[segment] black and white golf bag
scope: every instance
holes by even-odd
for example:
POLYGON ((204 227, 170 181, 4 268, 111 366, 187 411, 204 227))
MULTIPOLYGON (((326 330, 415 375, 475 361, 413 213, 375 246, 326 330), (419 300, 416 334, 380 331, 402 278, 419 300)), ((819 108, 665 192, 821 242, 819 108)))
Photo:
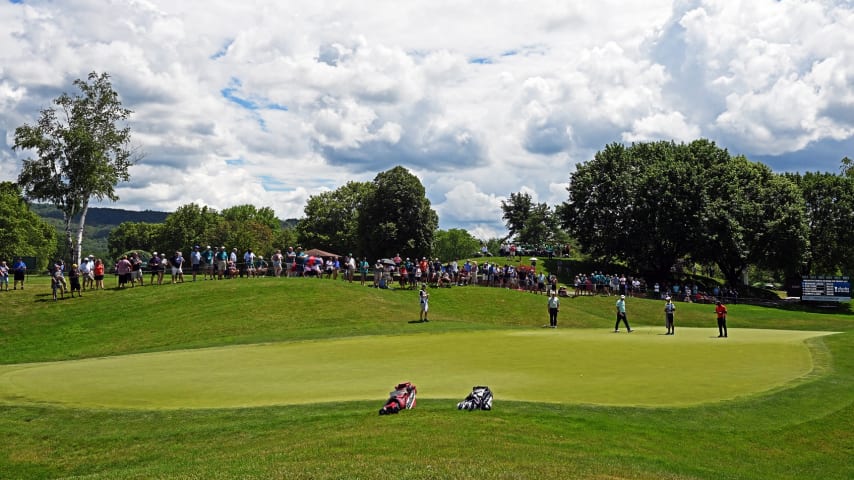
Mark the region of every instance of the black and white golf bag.
POLYGON ((475 386, 470 394, 463 401, 458 403, 457 408, 461 410, 492 410, 493 394, 488 386, 475 386))

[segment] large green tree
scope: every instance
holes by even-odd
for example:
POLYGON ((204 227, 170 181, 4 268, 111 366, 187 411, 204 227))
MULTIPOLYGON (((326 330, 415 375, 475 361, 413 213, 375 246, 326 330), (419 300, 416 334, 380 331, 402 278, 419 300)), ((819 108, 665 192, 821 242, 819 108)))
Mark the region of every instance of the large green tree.
POLYGON ((508 229, 510 236, 518 243, 537 246, 545 245, 552 240, 558 228, 558 222, 550 206, 544 203, 534 203, 530 194, 522 192, 511 193, 509 199, 501 201, 502 216, 508 229))
MULTIPOLYGON (((200 206, 194 203, 190 203, 180 207, 174 212, 168 215, 161 227, 156 249, 160 251, 171 252, 178 250, 186 252, 195 245, 218 243, 220 239, 216 237, 222 217, 213 209, 207 206, 200 206)), ((241 222, 237 219, 236 223, 241 222)))
POLYGON ((709 199, 704 212, 704 242, 698 250, 703 251, 699 258, 717 263, 729 284, 738 285, 742 283, 743 274, 750 265, 780 270, 788 274, 798 271, 806 258, 808 243, 808 232, 801 194, 791 180, 773 173, 766 165, 750 161, 742 156, 737 156, 724 163, 715 164, 708 172, 707 190, 709 199))
POLYGON ((448 230, 437 230, 434 240, 433 255, 444 261, 458 260, 467 258, 477 255, 480 249, 481 242, 464 229, 450 229, 448 230))
POLYGON ((1 182, 0 187, 0 260, 6 260, 10 267, 14 259, 19 256, 31 256, 37 259, 39 265, 30 265, 29 267, 38 270, 44 269, 54 251, 56 243, 56 231, 54 227, 45 221, 30 209, 23 196, 21 188, 16 184, 9 182, 1 182))
POLYGON ((67 256, 71 256, 79 262, 80 250, 89 203, 91 198, 117 200, 115 188, 119 181, 127 181, 134 154, 130 148, 130 128, 125 124, 132 112, 123 106, 106 73, 91 72, 86 80, 76 79, 73 84, 80 90, 72 95, 64 93, 54 100, 54 106, 41 110, 39 120, 35 125, 25 124, 15 129, 13 149, 34 150, 38 157, 25 159, 18 180, 28 198, 52 203, 62 212, 65 224, 67 256), (72 221, 79 215, 76 245, 72 237, 72 221))
POLYGON ((216 243, 221 243, 228 248, 237 248, 241 254, 248 249, 252 249, 254 253, 269 256, 277 246, 273 242, 281 228, 281 222, 276 218, 273 210, 268 207, 257 208, 252 205, 244 204, 224 209, 221 213, 222 221, 217 224, 217 229, 212 236, 216 243))
POLYGON ((802 174, 790 174, 789 178, 798 185, 802 193, 809 227, 809 237, 810 255, 802 273, 823 275, 854 272, 854 228, 854 175, 811 172, 802 174))
POLYGON ((373 188, 367 198, 359 220, 360 241, 362 254, 372 259, 400 254, 405 257, 413 257, 431 253, 433 240, 438 223, 438 216, 432 208, 423 186, 418 178, 402 166, 397 166, 389 170, 378 174, 373 181, 373 188))
POLYGON ((163 248, 161 239, 164 237, 162 233, 164 224, 160 223, 136 222, 123 222, 109 233, 107 244, 110 260, 117 261, 120 256, 124 253, 133 250, 141 250, 147 252, 159 251, 163 248))
POLYGON ((568 189, 569 199, 559 208, 563 225, 578 242, 582 249, 596 259, 609 260, 624 257, 623 249, 628 238, 628 227, 632 221, 627 211, 628 201, 634 193, 633 174, 634 167, 631 152, 628 147, 614 142, 596 153, 593 159, 585 163, 576 165, 576 169, 571 175, 568 189))
POLYGON ((351 181, 333 191, 324 192, 310 197, 304 209, 305 215, 298 223, 296 229, 300 244, 308 248, 317 248, 339 254, 344 255, 352 252, 360 246, 359 235, 359 223, 361 211, 374 188, 374 184, 370 182, 359 182, 351 181))
POLYGON ((514 239, 524 230, 526 221, 534 205, 531 194, 523 192, 511 193, 509 199, 501 201, 502 217, 508 230, 509 237, 514 239))
POLYGON ((563 222, 585 251, 600 259, 622 259, 634 269, 658 280, 668 277, 671 267, 680 260, 689 259, 717 264, 731 283, 738 284, 744 270, 751 264, 790 272, 797 269, 806 252, 806 228, 797 188, 788 180, 771 172, 766 166, 751 162, 742 157, 731 157, 727 151, 706 140, 699 140, 686 144, 667 142, 640 143, 629 146, 612 144, 596 154, 593 160, 579 165, 571 176, 568 201, 559 209, 563 222))

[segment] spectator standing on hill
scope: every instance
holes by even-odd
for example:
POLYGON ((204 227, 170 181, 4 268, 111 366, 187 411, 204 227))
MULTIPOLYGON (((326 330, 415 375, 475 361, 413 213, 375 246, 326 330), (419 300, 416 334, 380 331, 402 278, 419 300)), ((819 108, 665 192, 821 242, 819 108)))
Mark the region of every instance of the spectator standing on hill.
POLYGON ((60 282, 64 292, 68 292, 68 286, 65 277, 64 278, 65 266, 64 261, 58 258, 53 265, 49 270, 52 276, 60 282))
POLYGON ((209 244, 204 251, 201 256, 202 260, 203 280, 207 280, 210 276, 210 279, 214 279, 214 274, 213 270, 215 253, 209 244))
POLYGON ((675 335, 674 318, 674 314, 676 307, 673 303, 671 297, 667 296, 666 299, 666 303, 664 307, 665 316, 666 322, 666 327, 667 331, 666 335, 675 335))
POLYGON ((0 290, 2 290, 5 285, 5 291, 8 291, 8 286, 9 268, 6 261, 2 261, 0 264, 0 290))
POLYGON ((170 261, 171 265, 171 283, 183 283, 184 280, 183 275, 183 264, 185 260, 182 255, 182 252, 176 251, 174 255, 170 261))
POLYGON ((64 279, 63 279, 61 270, 57 268, 53 268, 51 274, 51 280, 52 298, 56 301, 58 300, 57 295, 57 289, 60 293, 60 298, 64 298, 64 292, 65 290, 63 286, 64 279))
POLYGON ((556 294, 556 290, 552 290, 549 297, 547 302, 549 314, 550 323, 549 324, 550 328, 557 328, 557 320, 559 309, 560 301, 556 294))
MULTIPOLYGON (((158 252, 154 251, 156 252, 152 252, 152 256, 149 260, 148 264, 150 272, 150 284, 154 285, 156 280, 158 279, 158 272, 160 267, 161 259, 158 255, 158 252)), ((156 284, 160 284, 159 280, 156 284)))
POLYGON ((190 255, 191 264, 192 280, 194 282, 196 281, 196 277, 200 270, 202 261, 202 255, 200 251, 200 246, 196 245, 190 255))
POLYGON ((90 289, 94 289, 96 285, 95 284, 95 263, 96 259, 94 255, 90 254, 86 263, 88 267, 89 272, 87 276, 83 278, 83 286, 84 291, 87 287, 90 289))
POLYGON ((277 249, 271 258, 273 266, 274 277, 280 277, 282 272, 282 266, 284 257, 280 249, 277 249))
POLYGON ((229 256, 228 261, 233 263, 232 264, 236 267, 237 267, 238 257, 238 252, 236 247, 234 248, 233 248, 229 256))
POLYGON ((257 257, 250 247, 243 255, 243 261, 246 265, 246 277, 255 277, 255 260, 257 257))
POLYGON ((369 268, 369 264, 365 256, 359 263, 360 283, 363 287, 365 284, 367 275, 369 268))
POLYGON ((727 308, 719 299, 716 303, 716 307, 717 323, 719 331, 719 335, 718 338, 727 338, 728 336, 726 321, 727 321, 727 308))
POLYGON ((225 246, 221 246, 215 256, 217 268, 217 279, 222 280, 227 271, 228 263, 228 253, 225 246))
POLYGON ((131 280, 132 286, 138 281, 142 287, 144 284, 142 266, 143 268, 143 263, 141 258, 138 252, 134 252, 129 259, 131 263, 132 267, 131 280))
POLYGON ((296 247, 295 262, 294 271, 296 276, 300 277, 305 275, 305 264, 308 259, 308 256, 304 254, 301 246, 296 247))
POLYGON ((252 249, 247 249, 243 256, 245 266, 245 270, 247 277, 255 277, 255 262, 256 256, 252 249))
POLYGON ((71 298, 74 298, 74 293, 76 290, 78 297, 82 297, 80 278, 81 277, 78 265, 73 263, 69 272, 69 277, 71 298))
POLYGON ((296 257, 296 253, 292 247, 288 247, 288 249, 285 257, 286 257, 285 267, 286 271, 286 276, 289 277, 293 276, 295 273, 296 257))
POLYGON ((422 284, 421 288, 419 292, 420 309, 420 313, 419 318, 421 322, 429 322, 428 317, 429 303, 428 305, 429 298, 429 294, 426 289, 426 284, 422 284))
POLYGON ((104 289, 103 281, 105 273, 105 267, 102 259, 99 258, 95 260, 93 269, 94 285, 94 289, 104 289))
POLYGON ((631 333, 633 331, 630 327, 627 318, 625 300, 625 295, 620 295, 620 297, 616 303, 616 320, 614 332, 616 333, 619 332, 619 325, 621 321, 625 324, 627 332, 631 333))
POLYGON ((263 256, 259 255, 256 260, 255 265, 255 272, 256 276, 263 277, 267 275, 269 266, 267 262, 264 260, 263 256))
POLYGON ((118 284, 119 288, 124 288, 131 279, 132 265, 125 254, 118 262, 116 266, 116 272, 118 276, 118 284))
POLYGON ((356 262, 355 258, 351 252, 345 260, 346 267, 346 271, 345 278, 352 284, 356 269, 356 262))
POLYGON ((22 257, 18 257, 16 261, 14 262, 12 267, 13 273, 13 290, 17 290, 18 285, 20 282, 21 289, 24 290, 24 284, 27 267, 26 263, 22 259, 22 257))
POLYGON ((78 268, 82 289, 85 290, 86 288, 92 272, 93 263, 90 258, 84 257, 81 262, 78 268))
POLYGON ((325 273, 327 279, 332 279, 335 268, 333 258, 332 256, 326 258, 324 265, 324 269, 325 273))

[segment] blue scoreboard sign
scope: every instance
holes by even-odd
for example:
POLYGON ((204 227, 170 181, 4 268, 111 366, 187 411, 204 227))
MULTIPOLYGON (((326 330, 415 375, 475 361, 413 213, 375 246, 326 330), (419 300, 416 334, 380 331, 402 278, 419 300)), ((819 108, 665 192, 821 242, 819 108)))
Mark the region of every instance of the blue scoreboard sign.
POLYGON ((802 278, 802 286, 801 301, 847 302, 851 300, 850 287, 850 281, 848 276, 807 276, 802 278))

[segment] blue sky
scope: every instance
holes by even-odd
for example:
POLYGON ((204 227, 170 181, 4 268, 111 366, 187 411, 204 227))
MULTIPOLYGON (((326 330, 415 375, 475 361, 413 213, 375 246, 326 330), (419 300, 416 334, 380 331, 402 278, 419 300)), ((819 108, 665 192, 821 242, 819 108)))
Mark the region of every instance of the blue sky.
POLYGON ((40 109, 90 71, 108 72, 125 105, 134 111, 131 125, 135 144, 146 156, 131 171, 131 181, 119 187, 119 208, 168 210, 193 202, 220 209, 243 203, 272 207, 281 218, 301 217, 307 197, 354 180, 370 180, 379 172, 402 164, 420 178, 444 228, 465 227, 481 239, 504 234, 499 203, 513 192, 528 192, 538 201, 554 205, 566 199, 566 186, 572 170, 610 142, 710 139, 731 152, 765 163, 776 171, 838 171, 841 157, 854 157, 854 13, 851 1, 766 0, 534 1, 497 0, 492 2, 427 1, 311 2, 142 1, 134 2, 11 0, 0 4, 0 169, 0 180, 15 180, 26 152, 12 152, 14 128, 37 118, 40 109))

